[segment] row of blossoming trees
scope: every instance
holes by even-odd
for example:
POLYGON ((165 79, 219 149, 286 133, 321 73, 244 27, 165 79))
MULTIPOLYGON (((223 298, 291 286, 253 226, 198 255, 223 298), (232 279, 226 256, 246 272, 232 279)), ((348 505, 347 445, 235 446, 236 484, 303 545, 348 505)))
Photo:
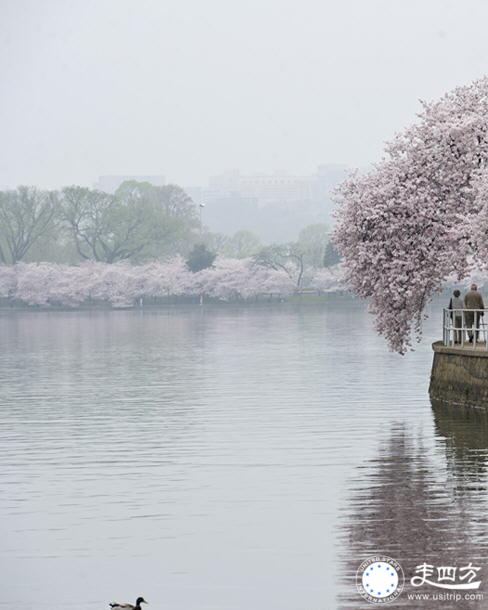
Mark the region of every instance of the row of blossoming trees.
MULTIPOLYGON (((296 283, 285 270, 256 265, 252 259, 233 259, 217 258, 211 267, 195 272, 190 271, 184 259, 177 257, 167 262, 156 262, 140 265, 125 263, 109 264, 93 262, 72 266, 49 263, 20 263, 16 265, 0 266, 0 300, 14 304, 18 302, 29 305, 74 307, 92 303, 107 303, 115 307, 129 307, 155 299, 164 299, 178 297, 208 297, 224 301, 247 300, 269 295, 288 296, 296 290, 296 283)), ((337 291, 340 285, 340 274, 337 269, 316 269, 308 278, 308 286, 322 292, 337 291)))
POLYGON ((157 187, 147 183, 127 181, 112 194, 77 186, 68 187, 58 191, 44 191, 31 187, 20 187, 15 190, 0 192, 0 299, 2 303, 12 304, 76 306, 86 303, 108 303, 114 306, 129 306, 150 300, 180 297, 209 297, 222 300, 240 300, 272 295, 286 296, 304 287, 326 291, 338 288, 338 273, 322 266, 333 266, 338 253, 327 248, 328 230, 324 224, 313 225, 303 230, 297 243, 263 247, 250 231, 240 231, 231 238, 202 231, 195 204, 181 188, 175 185, 157 187))
POLYGON ((488 262, 488 78, 483 78, 466 87, 457 88, 435 103, 425 103, 416 123, 395 138, 388 146, 383 160, 369 173, 352 177, 341 186, 335 242, 343 257, 347 283, 361 296, 369 299, 379 332, 385 336, 392 349, 403 353, 410 347, 413 330, 420 336, 422 316, 426 304, 452 274, 460 281, 469 275, 474 268, 486 269, 488 262))

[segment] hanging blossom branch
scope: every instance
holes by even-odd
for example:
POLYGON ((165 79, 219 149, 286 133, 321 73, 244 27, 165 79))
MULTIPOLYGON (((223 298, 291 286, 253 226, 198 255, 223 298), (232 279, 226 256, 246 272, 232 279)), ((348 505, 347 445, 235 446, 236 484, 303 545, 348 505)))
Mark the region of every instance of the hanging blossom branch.
POLYGON ((385 156, 375 168, 365 175, 354 174, 342 184, 337 193, 339 206, 337 214, 338 222, 332 239, 344 258, 345 281, 359 296, 369 299, 371 312, 376 316, 376 328, 386 339, 391 349, 402 354, 412 347, 412 335, 420 340, 424 308, 435 293, 441 290, 446 279, 454 274, 459 280, 467 276, 473 266, 486 266, 488 247, 488 178, 486 170, 488 155, 488 77, 446 94, 439 102, 424 104, 417 123, 398 135, 387 147, 385 156))

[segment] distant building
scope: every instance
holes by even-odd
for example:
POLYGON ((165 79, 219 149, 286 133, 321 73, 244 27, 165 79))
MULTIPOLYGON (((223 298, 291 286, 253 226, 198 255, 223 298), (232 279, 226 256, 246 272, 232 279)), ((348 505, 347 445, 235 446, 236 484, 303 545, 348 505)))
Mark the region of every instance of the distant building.
POLYGON ((97 182, 93 184, 93 188, 105 192, 114 193, 123 182, 128 181, 148 182, 155 186, 161 186, 165 185, 165 177, 161 175, 107 175, 99 177, 97 182))
POLYGON ((222 193, 238 195, 242 197, 256 200, 261 204, 278 201, 287 202, 292 201, 307 200, 311 197, 309 180, 306 178, 281 172, 272 174, 260 174, 242 175, 237 171, 231 171, 211 178, 209 182, 210 189, 222 193))
POLYGON ((209 182, 210 191, 217 193, 229 195, 237 195, 244 198, 256 200, 260 205, 295 202, 317 202, 330 196, 331 189, 345 177, 347 170, 346 166, 334 165, 322 165, 317 168, 316 173, 306 176, 293 175, 286 172, 276 172, 272 174, 257 174, 243 175, 238 171, 230 171, 211 178, 209 182))
POLYGON ((308 224, 321 223, 333 224, 331 195, 334 188, 346 177, 348 170, 346 166, 328 164, 319 166, 315 173, 303 176, 283 172, 251 174, 245 175, 236 170, 226 172, 210 178, 208 188, 194 187, 185 189, 196 204, 205 204, 203 216, 205 224, 210 230, 229 234, 241 229, 253 230, 264 242, 295 240, 300 230, 308 224))

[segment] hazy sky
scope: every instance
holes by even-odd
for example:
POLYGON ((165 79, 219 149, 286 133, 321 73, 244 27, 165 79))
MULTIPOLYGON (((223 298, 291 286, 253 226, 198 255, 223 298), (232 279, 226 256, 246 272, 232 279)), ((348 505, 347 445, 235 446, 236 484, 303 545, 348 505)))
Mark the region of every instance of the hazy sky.
POLYGON ((164 174, 168 180, 187 186, 207 183, 207 176, 237 167, 243 172, 283 170, 310 174, 319 163, 343 163, 360 167, 378 158, 384 141, 415 118, 419 98, 430 99, 459 84, 467 83, 488 72, 488 2, 479 0, 0 0, 0 135, 0 187, 22 183, 53 187, 72 183, 91 184, 101 174, 164 174))

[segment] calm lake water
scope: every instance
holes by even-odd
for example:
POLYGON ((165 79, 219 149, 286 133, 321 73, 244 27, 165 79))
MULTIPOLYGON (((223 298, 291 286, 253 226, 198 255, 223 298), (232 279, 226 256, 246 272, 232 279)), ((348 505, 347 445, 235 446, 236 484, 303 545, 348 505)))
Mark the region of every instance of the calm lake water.
POLYGON ((398 559, 409 579, 416 565, 479 565, 486 602, 430 603, 408 601, 409 585, 394 607, 423 608, 488 608, 488 503, 487 499, 488 421, 481 413, 431 405, 427 393, 432 355, 429 342, 438 336, 438 320, 430 319, 418 350, 403 357, 388 352, 361 303, 334 298, 327 306, 223 307, 149 311, 79 312, 0 312, 0 529, 0 608, 100 610, 113 599, 132 602, 141 593, 155 610, 319 610, 370 608, 356 593, 354 575, 361 561, 378 551, 398 559))

